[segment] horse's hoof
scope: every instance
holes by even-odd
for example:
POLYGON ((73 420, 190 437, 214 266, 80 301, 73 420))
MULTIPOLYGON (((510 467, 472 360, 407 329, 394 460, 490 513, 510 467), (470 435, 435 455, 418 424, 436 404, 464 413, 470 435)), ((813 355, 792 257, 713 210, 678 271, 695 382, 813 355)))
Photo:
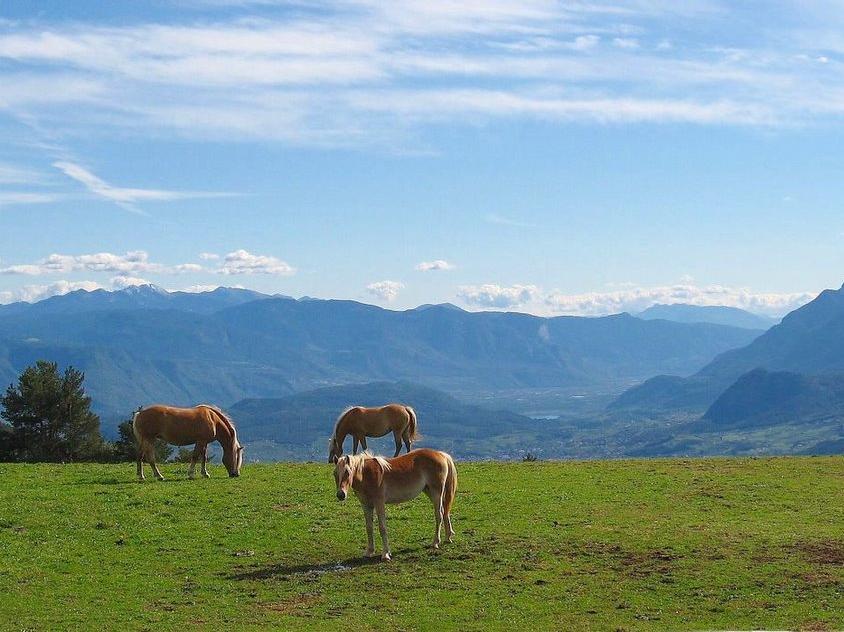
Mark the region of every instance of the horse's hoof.
POLYGON ((381 556, 381 561, 382 561, 386 562, 391 561, 391 554, 389 553, 383 553, 381 556))
POLYGON ((439 543, 433 543, 431 546, 432 550, 437 551, 435 550, 439 550, 440 546, 439 543))
POLYGON ((365 558, 370 558, 374 556, 376 556, 376 554, 374 550, 365 550, 364 555, 365 558))
POLYGON ((202 477, 207 479, 211 478, 211 475, 207 473, 203 473, 202 477))

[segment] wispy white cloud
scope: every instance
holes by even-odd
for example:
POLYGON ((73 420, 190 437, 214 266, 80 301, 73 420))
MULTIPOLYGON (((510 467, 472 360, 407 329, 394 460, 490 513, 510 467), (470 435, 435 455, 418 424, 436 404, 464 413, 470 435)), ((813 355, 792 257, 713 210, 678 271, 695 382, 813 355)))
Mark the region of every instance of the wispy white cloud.
MULTIPOLYGON (((503 118, 539 118, 557 121, 644 122, 679 122, 703 125, 786 125, 844 116, 844 82, 839 60, 844 44, 832 6, 808 11, 798 27, 771 23, 744 50, 710 45, 710 34, 742 22, 745 9, 714 1, 674 3, 660 0, 561 3, 550 0, 447 2, 353 0, 341 3, 307 2, 307 10, 259 13, 271 1, 231 3, 233 18, 196 20, 188 12, 172 23, 104 26, 79 22, 0 25, 0 84, 0 109, 33 114, 57 130, 99 134, 118 128, 126 133, 180 134, 196 138, 261 139, 303 144, 352 145, 393 142, 413 127, 442 122, 473 123, 503 118)), ((189 193, 117 187, 72 162, 68 171, 95 194, 121 204, 180 199, 189 193)))
POLYGON ((59 196, 49 193, 10 191, 0 191, 0 208, 7 206, 27 205, 36 204, 44 204, 54 202, 61 198, 59 196))
POLYGON ((52 254, 34 263, 12 265, 0 268, 0 274, 37 276, 51 274, 65 274, 76 271, 103 272, 127 276, 138 273, 176 274, 203 271, 202 265, 189 263, 174 265, 167 265, 150 261, 147 251, 139 250, 125 253, 121 255, 107 252, 77 255, 52 254))
POLYGON ((264 274, 272 275, 289 276, 295 273, 296 269, 284 261, 272 256, 256 255, 242 249, 228 253, 224 258, 221 265, 217 270, 218 273, 225 275, 264 274))
POLYGON ((93 194, 134 211, 133 203, 148 201, 156 201, 160 202, 198 198, 206 198, 228 196, 232 194, 213 192, 193 192, 117 187, 109 184, 85 168, 77 164, 65 161, 56 161, 53 165, 71 178, 81 183, 93 194))
POLYGON ((535 228, 536 224, 515 219, 495 214, 487 214, 484 218, 488 223, 521 228, 535 228))
POLYGON ((503 286, 496 284, 486 284, 477 286, 463 286, 459 288, 458 295, 467 305, 485 308, 509 308, 523 306, 532 302, 540 295, 540 289, 534 285, 523 285, 503 286))
POLYGON ((72 291, 81 290, 92 291, 98 289, 104 289, 102 285, 93 281, 81 281, 75 282, 62 280, 49 284, 37 285, 33 284, 24 286, 13 290, 0 291, 0 304, 6 304, 16 302, 36 302, 52 296, 67 294, 72 291))
POLYGON ((13 184, 42 184, 48 181, 46 175, 38 171, 28 168, 21 167, 14 165, 0 162, 0 185, 13 184))
POLYGON ((200 260, 207 261, 218 260, 221 258, 218 254, 206 252, 202 252, 199 256, 200 260))
POLYGON ((433 271, 445 271, 455 269, 454 265, 445 260, 438 259, 438 260, 420 262, 414 267, 418 271, 426 272, 433 271))
POLYGON ((603 315, 622 312, 639 312, 655 304, 672 304, 681 303, 704 306, 714 306, 719 305, 735 307, 773 316, 781 316, 813 299, 818 292, 773 293, 755 292, 746 288, 736 288, 718 285, 697 286, 688 282, 674 285, 650 287, 633 287, 607 292, 594 292, 579 294, 567 294, 557 291, 548 294, 543 300, 552 313, 578 315, 603 315))
POLYGON ((366 288, 367 292, 381 300, 389 302, 395 300, 399 293, 405 286, 402 282, 388 280, 376 282, 367 285, 366 288))

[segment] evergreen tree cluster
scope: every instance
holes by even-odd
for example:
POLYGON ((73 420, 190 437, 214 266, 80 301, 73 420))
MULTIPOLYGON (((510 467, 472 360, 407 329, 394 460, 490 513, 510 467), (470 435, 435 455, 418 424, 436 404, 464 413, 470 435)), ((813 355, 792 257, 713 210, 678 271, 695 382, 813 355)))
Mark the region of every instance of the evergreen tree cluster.
MULTIPOLYGON (((91 409, 91 398, 84 392, 84 374, 70 366, 62 373, 56 363, 41 360, 23 371, 16 384, 10 385, 0 400, 0 461, 49 462, 106 461, 134 461, 137 457, 137 446, 130 419, 119 426, 119 439, 113 443, 107 442, 101 435, 99 418, 91 409)), ((156 445, 156 460, 163 462, 171 456, 172 448, 160 440, 156 445)))

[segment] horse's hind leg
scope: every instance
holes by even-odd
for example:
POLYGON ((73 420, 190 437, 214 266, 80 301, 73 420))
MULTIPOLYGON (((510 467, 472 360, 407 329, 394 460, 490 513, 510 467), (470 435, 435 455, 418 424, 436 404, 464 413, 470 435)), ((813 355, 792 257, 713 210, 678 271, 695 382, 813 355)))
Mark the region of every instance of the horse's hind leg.
POLYGON ((363 450, 365 451, 369 448, 367 446, 366 437, 364 436, 360 439, 360 443, 363 450))
POLYGON ((426 491, 433 505, 435 520, 435 532, 432 544, 432 549, 438 549, 441 542, 441 528, 443 521, 444 511, 443 507, 444 485, 439 485, 436 491, 429 486, 426 491))
POLYGON ((393 458, 397 458, 400 453, 402 445, 402 434, 397 430, 394 431, 395 449, 395 453, 393 458))
POLYGON ((357 454, 358 447, 359 445, 359 441, 357 437, 353 437, 353 455, 357 454))
POLYGON ((202 466, 201 473, 204 478, 211 478, 207 468, 208 458, 208 449, 207 444, 203 446, 201 454, 202 458, 202 466))
POLYGON ((145 449, 144 445, 138 445, 137 450, 138 454, 137 459, 137 476, 140 481, 144 481, 145 479, 143 470, 144 450, 145 449))
POLYGON ((193 451, 191 455, 190 463, 188 473, 188 479, 195 479, 195 469, 196 463, 199 457, 198 452, 199 444, 196 444, 193 451))
POLYGON ((406 448, 406 452, 410 452, 411 450, 412 442, 409 438, 409 430, 407 429, 406 428, 402 436, 403 441, 406 448))

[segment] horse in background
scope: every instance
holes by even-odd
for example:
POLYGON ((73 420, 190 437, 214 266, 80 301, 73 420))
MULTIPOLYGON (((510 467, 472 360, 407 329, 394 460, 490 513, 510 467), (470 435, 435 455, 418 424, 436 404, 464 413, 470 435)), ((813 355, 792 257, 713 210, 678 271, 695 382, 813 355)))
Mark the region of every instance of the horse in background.
POLYGON ((338 458, 334 473, 338 500, 345 501, 351 486, 362 506, 365 515, 367 534, 366 557, 374 556, 373 511, 377 513, 382 544, 382 560, 389 561, 391 557, 386 524, 385 505, 401 503, 415 498, 424 491, 431 501, 435 512, 435 531, 432 548, 439 549, 441 526, 445 522, 448 542, 452 542, 454 534, 450 514, 457 487, 457 476, 455 464, 451 456, 444 452, 424 448, 412 451, 400 457, 390 459, 374 456, 367 452, 357 455, 348 455, 338 458))
POLYGON ((161 405, 154 405, 137 411, 133 417, 133 429, 138 445, 137 475, 141 481, 145 480, 143 469, 144 459, 150 464, 157 479, 163 481, 163 477, 155 461, 154 441, 159 438, 170 444, 179 446, 194 445, 189 470, 189 478, 194 478, 195 467, 197 460, 202 459, 202 477, 210 478, 207 468, 207 445, 214 441, 219 442, 223 450, 222 461, 231 477, 239 477, 243 459, 243 448, 238 441, 236 429, 230 418, 218 408, 210 405, 201 405, 191 408, 180 408, 161 405))
POLYGON ((353 436, 353 454, 357 453, 359 444, 367 450, 366 437, 381 437, 392 432, 395 440, 395 458, 399 455, 403 441, 408 453, 410 452, 413 441, 420 439, 417 428, 417 416, 412 407, 400 404, 389 404, 381 407, 371 408, 355 406, 343 411, 336 421, 334 430, 329 441, 329 463, 335 463, 343 454, 343 443, 348 435, 353 436))

